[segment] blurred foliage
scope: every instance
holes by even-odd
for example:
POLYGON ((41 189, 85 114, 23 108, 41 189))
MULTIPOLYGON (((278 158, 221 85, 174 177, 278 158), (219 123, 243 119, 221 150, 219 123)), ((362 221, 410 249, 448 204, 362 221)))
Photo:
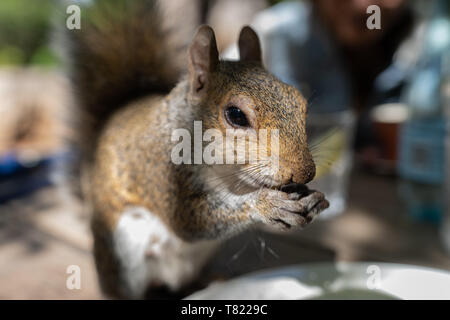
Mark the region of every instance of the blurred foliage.
MULTIPOLYGON (((35 64, 51 66, 59 63, 56 55, 49 46, 52 14, 54 9, 59 1, 57 0, 0 0, 0 65, 22 65, 35 64)), ((285 0, 268 0, 269 4, 272 5, 285 0)), ((103 2, 108 5, 108 0, 103 2)))
POLYGON ((0 65, 9 64, 35 64, 54 65, 57 61, 56 56, 48 46, 49 35, 51 26, 51 16, 55 4, 55 0, 0 0, 0 65))

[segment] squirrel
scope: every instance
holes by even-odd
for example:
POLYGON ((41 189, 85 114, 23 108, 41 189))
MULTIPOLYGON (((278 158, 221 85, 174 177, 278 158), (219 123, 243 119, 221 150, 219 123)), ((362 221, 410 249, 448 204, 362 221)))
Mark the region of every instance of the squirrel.
POLYGON ((282 82, 264 69, 258 36, 249 26, 243 27, 238 40, 240 61, 223 61, 219 59, 214 32, 209 26, 203 25, 198 28, 187 50, 185 71, 176 60, 181 49, 169 40, 168 31, 161 28, 162 18, 154 1, 98 1, 83 11, 84 19, 80 30, 70 30, 73 86, 82 117, 81 141, 85 142, 81 173, 83 194, 91 214, 95 261, 101 289, 107 296, 115 298, 142 298, 148 290, 163 286, 174 292, 193 282, 219 243, 228 237, 258 224, 262 224, 284 230, 305 226, 329 205, 322 192, 307 189, 305 185, 315 177, 315 165, 308 147, 305 127, 307 103, 297 89, 282 82), (215 129, 223 133, 230 131, 239 139, 249 139, 250 133, 257 133, 264 129, 278 131, 279 147, 269 150, 274 158, 257 156, 256 163, 210 164, 175 164, 170 155, 177 142, 172 139, 173 131, 182 128, 194 135, 194 121, 202 121, 202 130, 215 129))

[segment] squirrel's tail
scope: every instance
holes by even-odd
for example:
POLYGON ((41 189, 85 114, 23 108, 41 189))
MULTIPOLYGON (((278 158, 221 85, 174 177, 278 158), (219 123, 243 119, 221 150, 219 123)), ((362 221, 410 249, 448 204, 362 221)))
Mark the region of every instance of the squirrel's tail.
POLYGON ((155 93, 167 93, 176 83, 182 71, 180 67, 182 63, 178 62, 182 45, 177 48, 171 44, 169 32, 163 30, 163 19, 159 11, 156 1, 150 0, 97 0, 92 5, 81 9, 81 29, 68 30, 69 50, 69 61, 71 65, 71 76, 77 102, 83 114, 83 138, 91 144, 107 119, 113 113, 127 102, 140 96, 155 93))

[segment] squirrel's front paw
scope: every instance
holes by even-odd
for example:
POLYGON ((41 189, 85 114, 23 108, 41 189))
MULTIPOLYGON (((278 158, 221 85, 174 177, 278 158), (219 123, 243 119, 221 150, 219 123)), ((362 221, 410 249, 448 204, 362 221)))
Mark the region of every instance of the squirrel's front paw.
POLYGON ((303 186, 299 189, 295 185, 287 186, 280 191, 276 190, 267 190, 264 195, 260 198, 261 212, 264 216, 264 219, 267 224, 275 226, 285 230, 294 227, 302 227, 313 221, 318 214, 329 206, 329 204, 322 193, 314 190, 310 190, 303 186))

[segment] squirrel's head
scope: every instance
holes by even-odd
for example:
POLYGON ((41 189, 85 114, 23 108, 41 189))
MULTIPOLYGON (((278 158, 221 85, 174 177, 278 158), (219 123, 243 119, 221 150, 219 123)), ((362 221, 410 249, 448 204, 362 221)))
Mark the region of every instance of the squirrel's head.
POLYGON ((202 120, 203 131, 214 129, 223 135, 219 140, 215 134, 210 140, 221 144, 222 148, 215 148, 215 157, 222 157, 224 163, 228 163, 228 154, 236 157, 233 165, 222 164, 213 168, 225 173, 235 175, 242 181, 254 187, 278 187, 290 183, 306 184, 312 180, 315 174, 315 166, 307 144, 305 125, 306 115, 306 101, 297 89, 282 82, 265 70, 262 64, 260 44, 256 33, 247 25, 241 30, 239 42, 240 61, 220 61, 213 30, 207 26, 200 26, 189 48, 189 69, 188 75, 189 89, 188 100, 191 105, 197 105, 195 119, 202 120), (236 137, 237 143, 233 143, 236 137))

